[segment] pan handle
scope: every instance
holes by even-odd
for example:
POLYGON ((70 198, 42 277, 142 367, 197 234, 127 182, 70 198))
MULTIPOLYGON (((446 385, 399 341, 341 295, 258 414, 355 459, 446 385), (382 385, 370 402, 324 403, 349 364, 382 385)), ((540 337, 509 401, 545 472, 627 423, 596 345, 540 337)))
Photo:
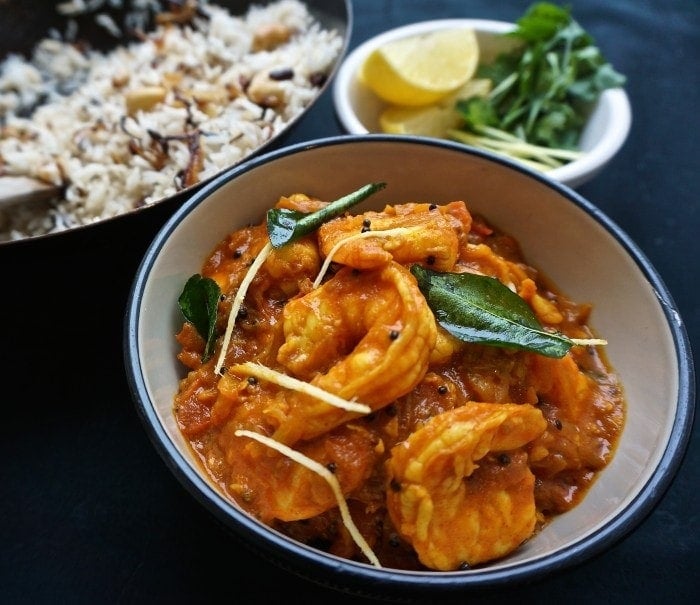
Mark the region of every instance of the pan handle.
POLYGON ((0 176, 0 211, 18 204, 28 204, 47 200, 57 196, 60 192, 60 187, 34 179, 30 177, 20 176, 0 176))

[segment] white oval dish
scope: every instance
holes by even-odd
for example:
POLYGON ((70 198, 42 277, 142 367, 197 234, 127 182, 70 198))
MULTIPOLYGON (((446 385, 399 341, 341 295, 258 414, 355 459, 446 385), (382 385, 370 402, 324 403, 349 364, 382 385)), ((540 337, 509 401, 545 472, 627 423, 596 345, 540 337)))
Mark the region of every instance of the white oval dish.
MULTIPOLYGON (((340 66, 333 84, 333 99, 337 116, 344 129, 351 134, 380 133, 379 116, 385 104, 359 80, 358 73, 367 56, 375 49, 393 40, 443 29, 471 28, 475 31, 480 49, 480 62, 487 63, 494 59, 498 53, 508 49, 510 41, 500 35, 513 29, 514 25, 507 22, 477 19, 443 19, 414 23, 387 31, 362 43, 350 53, 340 66)), ((576 187, 593 178, 604 168, 622 147, 630 131, 632 120, 632 114, 629 99, 623 88, 605 90, 591 113, 581 138, 580 145, 585 155, 574 161, 548 172, 549 177, 571 187, 576 187)))

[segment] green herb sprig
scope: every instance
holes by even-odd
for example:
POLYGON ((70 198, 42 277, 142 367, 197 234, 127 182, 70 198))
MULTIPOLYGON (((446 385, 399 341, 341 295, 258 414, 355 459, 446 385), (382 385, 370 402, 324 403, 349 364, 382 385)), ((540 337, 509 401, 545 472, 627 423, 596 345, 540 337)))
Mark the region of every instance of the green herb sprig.
POLYGON ((504 35, 520 40, 522 44, 512 51, 500 55, 492 64, 480 66, 477 76, 490 79, 494 89, 485 97, 475 97, 457 101, 455 107, 464 122, 463 127, 449 132, 451 138, 513 156, 540 169, 554 168, 577 158, 580 135, 593 105, 605 89, 623 86, 625 78, 608 63, 590 35, 573 19, 569 10, 546 2, 533 4, 518 21, 515 30, 504 35))

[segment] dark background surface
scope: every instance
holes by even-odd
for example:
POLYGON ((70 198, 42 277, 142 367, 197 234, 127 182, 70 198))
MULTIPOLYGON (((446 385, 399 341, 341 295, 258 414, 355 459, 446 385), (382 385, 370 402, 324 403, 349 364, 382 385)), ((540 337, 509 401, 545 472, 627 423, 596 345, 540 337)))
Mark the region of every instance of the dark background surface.
MULTIPOLYGON (((253 554, 231 536, 180 486, 150 443, 129 395, 122 359, 122 324, 129 287, 145 249, 172 208, 164 207, 140 218, 85 232, 60 245, 53 241, 0 249, 0 379, 0 603, 163 603, 225 601, 236 603, 357 603, 365 601, 302 580, 253 554)), ((637 243, 661 275, 676 301, 695 352, 700 351, 700 310, 697 267, 700 254, 699 118, 700 4, 697 0, 572 0, 574 17, 593 35, 609 60, 628 77, 627 89, 633 109, 633 126, 625 147, 603 173, 578 190, 622 227, 637 243)), ((527 586, 462 595, 459 601, 476 603, 535 602, 557 598, 569 603, 692 603, 700 596, 700 437, 696 427, 678 476, 654 512, 630 535, 601 556, 527 586)), ((385 29, 424 19, 455 17, 489 18, 514 21, 531 3, 513 0, 355 1, 352 47, 385 29)), ((280 145, 341 133, 328 92, 280 145)))

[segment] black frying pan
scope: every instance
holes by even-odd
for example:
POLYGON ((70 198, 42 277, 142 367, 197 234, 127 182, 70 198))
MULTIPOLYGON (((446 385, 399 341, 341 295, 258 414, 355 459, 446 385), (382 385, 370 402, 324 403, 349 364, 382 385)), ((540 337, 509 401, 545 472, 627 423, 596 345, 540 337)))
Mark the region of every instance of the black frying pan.
MULTIPOLYGON (((64 34, 69 31, 73 33, 75 42, 90 48, 106 51, 136 39, 138 32, 124 25, 130 23, 128 16, 132 10, 131 0, 124 0, 121 7, 115 7, 105 0, 98 8, 80 15, 67 16, 55 8, 66 0, 43 2, 27 2, 23 0, 0 0, 0 61, 10 53, 17 53, 28 56, 38 41, 55 31, 64 34), (96 23, 95 16, 99 13, 107 13, 122 31, 122 36, 116 37, 103 27, 96 23)), ((343 38, 343 46, 336 64, 327 80, 319 88, 316 99, 326 90, 347 50, 352 26, 352 12, 350 0, 304 0, 307 7, 324 28, 335 29, 343 38)), ((216 175, 149 205, 129 211, 122 215, 106 219, 90 225, 77 227, 57 233, 39 236, 11 242, 0 242, 0 252, 5 248, 49 238, 66 238, 79 231, 90 230, 105 222, 120 222, 130 215, 149 215, 159 211, 164 218, 186 198, 216 175)), ((210 3, 226 7, 232 14, 244 14, 251 4, 265 4, 272 0, 239 1, 233 0, 218 0, 210 3)), ((314 104, 313 102, 283 129, 249 156, 256 155, 286 134, 314 104)), ((146 28, 151 27, 154 21, 152 14, 147 14, 146 28)))
MULTIPOLYGON (((129 31, 124 25, 129 23, 128 16, 133 10, 131 0, 124 0, 121 7, 114 7, 112 2, 105 0, 98 7, 79 15, 67 16, 56 9, 56 5, 65 4, 67 0, 52 0, 37 2, 28 2, 24 0, 0 0, 0 60, 13 51, 27 55, 38 41, 54 30, 63 34, 70 28, 76 27, 76 38, 93 48, 105 51, 135 38, 133 31, 129 31), (96 24, 95 16, 100 13, 105 13, 112 17, 116 24, 122 28, 124 36, 120 38, 112 36, 105 28, 96 24)), ((351 26, 351 8, 349 0, 304 0, 310 11, 324 27, 337 29, 347 40, 351 26)), ((208 3, 226 7, 232 14, 242 14, 253 4, 268 4, 271 0, 244 1, 232 0, 214 0, 208 3)), ((146 13, 148 27, 153 25, 153 13, 146 13)), ((177 0, 169 3, 173 5, 182 4, 184 0, 177 0)), ((167 6, 169 2, 165 1, 160 4, 167 6)))

